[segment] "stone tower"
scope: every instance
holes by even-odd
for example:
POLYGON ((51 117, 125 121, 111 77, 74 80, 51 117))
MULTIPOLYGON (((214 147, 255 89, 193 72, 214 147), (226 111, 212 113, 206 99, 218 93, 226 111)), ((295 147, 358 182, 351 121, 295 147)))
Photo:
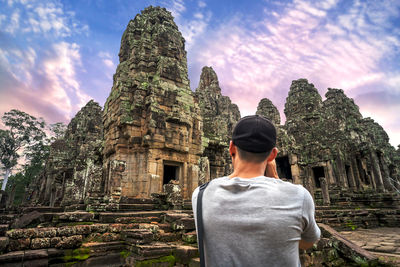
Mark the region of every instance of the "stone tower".
POLYGON ((294 138, 288 134, 286 128, 282 125, 280 125, 280 114, 278 110, 274 104, 267 98, 263 98, 259 103, 257 109, 256 114, 261 115, 267 118, 272 121, 276 128, 277 132, 277 143, 276 145, 279 151, 276 160, 278 174, 280 178, 296 183, 300 183, 299 176, 299 169, 297 165, 297 156, 295 153, 295 147, 296 149, 294 138))
POLYGON ((202 150, 201 142, 202 138, 202 121, 199 108, 189 87, 185 42, 170 12, 163 8, 157 7, 148 7, 130 21, 122 37, 119 55, 120 62, 115 73, 112 90, 105 104, 103 118, 105 143, 104 154, 105 184, 105 195, 110 197, 111 201, 118 202, 121 197, 150 197, 151 193, 157 193, 162 191, 163 184, 168 183, 173 180, 181 186, 184 198, 189 198, 192 192, 198 185, 198 163, 202 150))
POLYGON ((196 90, 196 95, 198 99, 203 119, 203 124, 204 136, 203 140, 204 150, 204 156, 208 158, 210 166, 210 177, 215 178, 227 175, 231 170, 231 160, 228 150, 233 128, 236 123, 240 118, 240 112, 236 104, 233 104, 228 96, 222 96, 218 78, 212 67, 203 67, 198 87, 196 90))
POLYGON ((280 115, 278 110, 274 104, 268 99, 266 98, 262 98, 264 99, 261 99, 258 105, 256 113, 257 115, 261 115, 267 118, 268 119, 276 126, 280 125, 280 115))

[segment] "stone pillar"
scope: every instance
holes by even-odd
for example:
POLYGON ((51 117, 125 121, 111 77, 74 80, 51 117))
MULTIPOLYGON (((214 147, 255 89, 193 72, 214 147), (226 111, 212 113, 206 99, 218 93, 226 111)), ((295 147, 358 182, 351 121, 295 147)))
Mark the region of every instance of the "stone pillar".
POLYGON ((336 167, 337 173, 339 177, 339 185, 343 187, 349 187, 349 185, 347 179, 346 179, 347 177, 344 165, 340 155, 340 153, 338 153, 336 160, 336 167))
POLYGON ((304 186, 310 193, 313 198, 314 199, 315 199, 314 194, 314 187, 312 181, 312 177, 313 177, 311 172, 311 168, 306 167, 306 169, 304 171, 306 175, 304 181, 304 186))
POLYGON ((355 180, 357 188, 360 189, 362 188, 361 184, 362 184, 360 176, 360 173, 357 165, 356 158, 354 157, 352 157, 351 162, 351 167, 353 171, 353 173, 355 180))
POLYGON ((289 156, 291 167, 292 178, 292 182, 295 184, 301 184, 300 174, 300 170, 298 164, 298 160, 297 155, 293 154, 289 156))
POLYGON ((293 164, 295 165, 291 165, 292 179, 293 183, 296 184, 301 184, 301 181, 299 175, 299 168, 297 164, 293 164))
POLYGON ((210 165, 208 157, 201 157, 199 160, 199 169, 198 182, 196 186, 196 187, 201 185, 209 181, 210 181, 210 165))
POLYGON ((379 192, 384 192, 384 188, 382 176, 379 164, 378 156, 377 158, 376 152, 372 151, 370 153, 370 157, 372 169, 373 176, 376 187, 376 190, 379 192))
POLYGON ((359 157, 356 158, 357 168, 359 172, 360 178, 362 182, 362 183, 366 183, 367 179, 368 179, 365 174, 365 171, 362 165, 361 160, 359 157))
POLYGON ((382 177, 385 189, 389 191, 393 191, 393 187, 389 180, 390 178, 390 173, 387 165, 385 161, 382 153, 380 153, 379 156, 379 160, 382 173, 382 177))
POLYGON ((326 205, 330 205, 330 202, 329 189, 327 181, 325 177, 321 177, 319 178, 321 185, 322 196, 323 198, 323 203, 326 205))
POLYGON ((331 161, 327 161, 326 166, 325 173, 326 171, 326 177, 328 177, 328 184, 333 184, 335 183, 335 179, 333 174, 333 170, 332 166, 331 161))
POLYGON ((357 188, 356 183, 353 172, 352 166, 351 164, 347 166, 349 166, 349 168, 348 172, 346 171, 347 176, 348 178, 349 186, 352 190, 356 190, 357 188))

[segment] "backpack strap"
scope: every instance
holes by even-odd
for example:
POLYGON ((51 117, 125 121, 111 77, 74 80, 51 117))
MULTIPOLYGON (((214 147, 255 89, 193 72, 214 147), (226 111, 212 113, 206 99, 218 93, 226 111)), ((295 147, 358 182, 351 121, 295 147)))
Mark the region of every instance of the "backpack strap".
POLYGON ((205 267, 204 248, 203 240, 204 232, 203 224, 202 207, 202 200, 204 191, 208 185, 210 183, 208 182, 200 186, 197 201, 197 213, 196 211, 197 217, 197 225, 198 231, 197 235, 198 245, 200 260, 200 265, 201 267, 205 267))

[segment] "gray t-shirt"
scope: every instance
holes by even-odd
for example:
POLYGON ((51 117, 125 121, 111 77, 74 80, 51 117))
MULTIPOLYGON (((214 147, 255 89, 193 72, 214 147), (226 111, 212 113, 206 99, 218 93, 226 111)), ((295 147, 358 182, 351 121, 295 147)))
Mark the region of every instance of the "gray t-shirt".
MULTIPOLYGON (((298 243, 301 239, 307 242, 314 242, 320 238, 320 230, 315 221, 313 200, 309 192, 300 185, 292 184, 278 179, 261 176, 247 179, 237 177, 233 178, 224 177, 212 180, 203 193, 203 217, 205 257, 207 266, 276 266, 295 267, 300 266, 298 243)), ((192 196, 192 205, 196 219, 196 208, 199 189, 197 187, 192 196)))

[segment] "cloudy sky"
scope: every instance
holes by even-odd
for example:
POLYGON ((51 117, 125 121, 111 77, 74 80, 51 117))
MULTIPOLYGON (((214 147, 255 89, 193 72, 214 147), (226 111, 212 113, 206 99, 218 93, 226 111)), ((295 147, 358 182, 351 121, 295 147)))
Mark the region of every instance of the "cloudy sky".
POLYGON ((312 1, 300 0, 287 1, 177 0, 154 1, 102 0, 0 0, 0 114, 15 108, 43 118, 49 123, 60 121, 68 122, 87 101, 94 99, 103 106, 112 86, 112 76, 116 69, 121 36, 129 20, 148 5, 161 5, 171 11, 180 30, 186 40, 189 74, 192 90, 197 87, 201 69, 205 65, 212 66, 218 75, 223 94, 230 96, 233 102, 239 105, 242 115, 253 114, 260 99, 267 96, 278 108, 284 121, 283 108, 292 79, 306 78, 315 85, 323 97, 328 87, 343 89, 348 96, 354 99, 364 117, 372 117, 385 128, 389 135, 392 146, 400 145, 400 0, 379 1, 335 0, 312 1))

